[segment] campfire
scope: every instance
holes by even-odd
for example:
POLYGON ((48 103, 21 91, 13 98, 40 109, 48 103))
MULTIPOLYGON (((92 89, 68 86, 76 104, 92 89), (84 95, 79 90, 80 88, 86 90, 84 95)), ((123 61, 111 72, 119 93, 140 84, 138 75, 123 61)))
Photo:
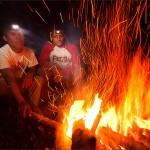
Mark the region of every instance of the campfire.
MULTIPOLYGON (((94 136, 97 141, 97 149, 121 149, 122 146, 126 149, 150 149, 150 140, 149 136, 150 130, 149 113, 143 107, 142 103, 148 101, 149 94, 150 92, 148 88, 146 92, 148 94, 143 98, 141 103, 141 95, 145 94, 141 92, 144 87, 141 87, 141 82, 144 82, 142 75, 145 79, 146 74, 143 74, 143 68, 141 69, 138 65, 133 63, 134 66, 131 71, 136 74, 132 74, 134 81, 136 75, 136 82, 129 85, 129 91, 126 92, 126 96, 122 103, 116 107, 111 107, 105 112, 101 112, 101 106, 102 100, 98 98, 96 94, 94 103, 91 108, 83 109, 84 101, 80 100, 75 101, 70 110, 69 116, 67 117, 68 125, 66 136, 72 138, 72 144, 76 143, 78 147, 79 145, 75 140, 83 138, 84 139, 83 143, 86 144, 86 138, 90 138, 94 136), (137 74, 137 70, 142 70, 141 75, 137 74), (82 136, 81 132, 85 132, 88 134, 85 134, 87 137, 82 136), (134 96, 134 94, 135 87, 139 87, 139 92, 137 88, 134 96), (76 128, 73 132, 74 124, 75 123, 76 128), (133 92, 131 92, 131 87, 134 87, 133 92), (73 134, 77 134, 73 140, 73 134), (135 83, 137 85, 131 85, 135 83), (83 122, 81 125, 81 119, 83 122), (80 132, 78 131, 80 128, 80 132)), ((135 60, 136 64, 138 62, 135 60)), ((77 147, 73 147, 74 149, 77 147)), ((96 149, 96 144, 95 147, 96 149)))
POLYGON ((136 58, 133 63, 132 70, 132 75, 129 77, 131 78, 131 83, 127 89, 125 96, 120 105, 115 106, 111 107, 105 112, 101 111, 101 106, 104 102, 98 98, 98 93, 95 97, 95 100, 91 108, 88 107, 84 108, 85 100, 76 100, 72 106, 71 106, 69 115, 66 117, 68 126, 66 131, 64 131, 65 136, 72 138, 72 143, 70 142, 71 145, 67 145, 67 148, 72 146, 72 149, 80 148, 81 145, 85 148, 105 149, 103 150, 111 149, 123 149, 121 148, 128 149, 150 149, 150 129, 149 112, 143 108, 143 103, 145 104, 149 99, 150 88, 146 90, 143 86, 149 83, 145 80, 143 80, 143 76, 146 79, 146 75, 143 70, 145 68, 139 68, 139 66, 136 58), (95 145, 92 146, 93 142, 89 143, 91 139, 96 139, 95 145), (138 87, 139 89, 136 88, 135 96, 134 93, 135 87, 138 87), (89 144, 88 147, 84 147, 87 144, 89 144), (134 83, 132 80, 137 80, 134 83), (141 97, 143 98, 141 103, 141 97), (143 91, 144 93, 140 93, 143 91), (144 98, 143 95, 144 94, 144 98))
MULTIPOLYGON (((150 103, 149 101, 150 97, 150 75, 149 73, 150 69, 149 50, 146 49, 147 37, 145 32, 141 28, 141 18, 147 7, 147 3, 142 1, 136 2, 130 1, 127 3, 123 1, 107 2, 108 3, 103 2, 99 3, 91 1, 86 4, 82 0, 81 7, 79 10, 79 14, 84 14, 85 21, 83 35, 80 41, 82 59, 88 67, 88 75, 86 89, 83 85, 82 90, 86 98, 82 100, 75 100, 68 113, 65 114, 64 123, 59 130, 60 130, 56 140, 57 149, 105 149, 103 150, 114 149, 118 150, 125 149, 129 149, 146 150, 150 149, 150 111, 149 113, 150 103), (91 11, 90 16, 92 17, 86 17, 89 13, 89 6, 91 11)), ((83 21, 83 15, 79 15, 77 19, 83 21)))
MULTIPOLYGON (((132 149, 137 150, 146 150, 150 149, 150 100, 150 69, 149 50, 147 45, 148 35, 142 27, 141 21, 142 17, 147 25, 147 1, 124 1, 104 1, 100 2, 96 1, 87 1, 82 0, 78 12, 77 18, 73 18, 74 26, 78 25, 80 21, 83 25, 83 34, 80 40, 80 47, 82 60, 86 67, 87 76, 86 81, 83 86, 76 90, 76 94, 79 98, 77 99, 72 98, 74 102, 65 110, 60 110, 64 113, 63 124, 57 122, 41 116, 39 116, 33 113, 33 117, 39 121, 39 120, 45 124, 50 125, 57 130, 55 143, 56 149, 62 150, 67 149, 89 149, 106 150, 110 149, 121 150, 125 149, 126 150, 132 149), (80 98, 81 94, 84 99, 80 98)), ((67 102, 73 101, 68 97, 67 102)), ((73 15, 74 11, 72 8, 72 17, 73 15)))
MULTIPOLYGON (((77 2, 79 5, 78 10, 74 9, 72 4, 71 12, 69 12, 69 21, 71 21, 75 27, 79 27, 81 23, 83 31, 80 40, 81 61, 84 67, 83 67, 85 79, 80 87, 76 87, 75 91, 65 91, 66 93, 62 96, 59 89, 55 95, 52 93, 53 100, 60 98, 64 100, 66 105, 60 108, 54 105, 54 103, 47 107, 50 102, 41 102, 44 108, 43 115, 32 112, 31 118, 28 118, 26 128, 23 133, 29 131, 25 137, 24 134, 16 133, 18 139, 16 140, 16 136, 11 136, 7 142, 2 134, 1 138, 4 139, 1 143, 2 147, 9 145, 8 148, 22 148, 22 144, 26 148, 31 148, 29 144, 33 145, 32 148, 41 149, 45 148, 46 149, 52 148, 60 150, 76 150, 80 149, 91 150, 107 150, 111 149, 116 150, 150 150, 150 51, 148 43, 149 28, 147 16, 148 12, 148 1, 138 0, 139 1, 131 0, 126 1, 122 0, 111 1, 105 0, 100 1, 98 0, 82 0, 77 2), (24 137, 24 140, 29 139, 29 143, 28 145, 19 137, 24 137), (61 121, 59 122, 59 116, 61 116, 61 121), (13 140, 10 138, 15 137, 13 140)), ((49 92, 47 97, 51 97, 51 92, 49 92)), ((11 109, 10 108, 7 115, 9 119, 9 115, 11 109)), ((8 119, 3 117, 2 122, 8 119)), ((62 20, 63 15, 59 14, 62 20)), ((17 130, 15 126, 13 130, 17 130)))

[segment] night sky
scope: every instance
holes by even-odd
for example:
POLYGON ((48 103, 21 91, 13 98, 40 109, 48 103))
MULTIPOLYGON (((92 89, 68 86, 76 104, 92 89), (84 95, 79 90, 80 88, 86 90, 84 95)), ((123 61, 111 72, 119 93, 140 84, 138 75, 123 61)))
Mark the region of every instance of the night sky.
MULTIPOLYGON (((25 44, 34 50, 38 56, 40 53, 41 48, 43 45, 45 41, 49 40, 49 32, 54 26, 55 25, 56 27, 60 27, 64 30, 66 35, 70 42, 74 43, 79 49, 79 40, 81 36, 82 28, 82 24, 78 24, 80 25, 78 27, 74 27, 73 21, 72 18, 77 18, 77 12, 79 8, 81 1, 79 0, 25 0, 10 0, 12 1, 5 0, 1 0, 0 3, 0 33, 2 33, 2 30, 5 25, 11 22, 14 22, 20 24, 24 29, 28 31, 28 35, 25 35, 26 40, 25 44), (69 20, 69 13, 71 14, 73 8, 74 12, 74 16, 69 20), (41 18, 36 12, 36 11, 41 15, 44 20, 44 22, 41 18), (60 13, 62 14, 63 22, 62 22, 61 18, 60 13), (48 9, 45 7, 48 6, 48 9)), ((5 44, 1 36, 0 42, 0 46, 2 46, 5 44)), ((143 25, 142 23, 142 27, 146 32, 147 27, 145 23, 143 25)), ((143 13, 143 15, 142 19, 145 18, 143 13)), ((143 19, 142 22, 144 22, 143 19)))
MULTIPOLYGON (((2 34, 2 30, 5 25, 5 24, 11 23, 17 23, 26 30, 28 31, 28 34, 24 37, 26 38, 26 42, 25 44, 30 47, 36 51, 37 55, 39 55, 41 48, 45 41, 49 40, 49 32, 54 26, 61 28, 65 31, 67 37, 68 37, 69 41, 75 43, 78 47, 79 45, 79 40, 81 32, 81 26, 77 27, 74 27, 72 20, 69 20, 69 13, 71 13, 72 9, 72 7, 75 11, 79 6, 80 1, 58 0, 50 0, 46 1, 40 0, 41 1, 34 0, 26 1, 20 0, 21 1, 17 0, 18 1, 0 1, 0 31, 2 34), (36 13, 36 11, 41 15, 43 19, 36 13), (61 18, 60 13, 62 14, 63 21, 63 23, 61 18), (48 10, 47 8, 46 6, 48 6, 48 10)), ((0 40, 0 46, 3 46, 4 42, 2 38, 0 40)), ((73 14, 76 15, 76 10, 73 14)))

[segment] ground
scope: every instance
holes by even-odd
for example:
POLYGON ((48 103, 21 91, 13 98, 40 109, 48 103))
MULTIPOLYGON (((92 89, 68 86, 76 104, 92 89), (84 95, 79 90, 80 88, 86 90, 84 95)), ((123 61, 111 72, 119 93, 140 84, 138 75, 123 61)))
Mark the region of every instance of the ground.
POLYGON ((26 119, 22 119, 18 117, 16 104, 14 104, 13 97, 0 97, 0 149, 43 149, 47 148, 51 149, 54 147, 55 135, 55 131, 53 128, 46 126, 44 126, 40 124, 31 118, 26 119))
MULTIPOLYGON (((44 125, 33 119, 32 117, 30 118, 23 119, 19 118, 17 110, 17 106, 15 102, 16 101, 13 96, 0 96, 0 149, 43 149, 47 148, 51 149, 54 148, 55 140, 55 129, 49 126, 44 125)), ((51 106, 51 102, 49 101, 43 101, 41 100, 39 104, 39 108, 42 112, 44 116, 51 119, 56 121, 57 122, 62 123, 63 117, 63 113, 62 113, 64 109, 69 110, 69 108, 72 104, 73 101, 72 96, 72 92, 67 92, 70 94, 65 95, 64 94, 62 98, 60 93, 63 92, 62 88, 58 88, 61 90, 56 90, 55 94, 51 97, 56 99, 55 104, 56 107, 53 106, 53 109, 51 106)), ((46 96, 42 99, 46 99, 46 97, 48 93, 46 91, 46 96)))

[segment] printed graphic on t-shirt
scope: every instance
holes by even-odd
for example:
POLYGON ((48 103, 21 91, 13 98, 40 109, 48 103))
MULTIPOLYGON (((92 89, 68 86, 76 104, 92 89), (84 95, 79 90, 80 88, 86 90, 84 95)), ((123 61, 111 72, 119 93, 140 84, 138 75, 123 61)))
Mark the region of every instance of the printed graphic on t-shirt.
POLYGON ((61 57, 55 55, 54 54, 52 59, 54 59, 51 61, 55 62, 58 61, 64 63, 62 62, 66 63, 71 61, 70 60, 67 56, 61 57))
POLYGON ((51 52, 50 57, 51 62, 54 62, 59 65, 60 68, 65 68, 71 65, 72 64, 71 61, 72 57, 68 50, 64 48, 62 48, 55 46, 53 51, 51 52))
MULTIPOLYGON (((23 74, 25 74, 25 71, 27 67, 31 67, 37 65, 38 63, 33 51, 30 49, 26 47, 24 47, 23 51, 20 53, 16 53, 10 48, 8 44, 4 45, 1 49, 0 47, 0 69, 11 68, 13 68, 14 72, 17 77, 22 77, 23 74)), ((1 72, 0 75, 1 77, 1 72)))
POLYGON ((16 76, 21 77, 25 71, 26 65, 27 67, 27 62, 24 58, 24 56, 19 56, 21 57, 17 57, 11 61, 13 62, 11 63, 12 67, 15 71, 16 76))
POLYGON ((20 68, 24 68, 24 66, 23 62, 19 62, 19 61, 12 67, 16 70, 20 70, 20 68))

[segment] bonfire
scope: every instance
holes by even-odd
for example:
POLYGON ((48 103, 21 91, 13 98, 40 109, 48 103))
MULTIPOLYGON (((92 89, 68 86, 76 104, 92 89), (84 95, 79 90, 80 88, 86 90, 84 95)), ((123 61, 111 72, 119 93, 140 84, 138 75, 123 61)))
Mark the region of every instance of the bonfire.
POLYGON ((61 150, 78 149, 91 149, 104 150, 113 149, 117 150, 126 149, 146 150, 150 149, 150 98, 150 49, 148 49, 148 32, 149 26, 144 31, 142 22, 144 17, 144 24, 147 24, 147 17, 148 1, 137 1, 129 0, 128 2, 119 0, 115 1, 103 1, 81 0, 77 15, 78 16, 73 16, 75 10, 72 9, 72 20, 76 28, 81 23, 83 27, 82 36, 80 40, 81 59, 87 69, 85 82, 73 91, 74 95, 67 93, 66 99, 67 107, 55 108, 55 111, 61 111, 63 115, 62 122, 58 122, 33 112, 31 117, 39 123, 40 123, 55 129, 55 149, 61 150))
POLYGON ((56 142, 56 147, 59 149, 105 149, 103 150, 112 149, 150 149, 150 140, 149 136, 150 122, 149 118, 150 116, 149 110, 150 104, 149 100, 150 96, 150 69, 149 50, 147 45, 148 35, 142 28, 141 19, 144 14, 146 19, 147 1, 113 1, 107 2, 103 1, 99 3, 96 1, 82 1, 80 6, 78 20, 84 21, 84 26, 83 35, 80 40, 82 59, 88 67, 87 84, 82 85, 82 90, 79 90, 80 94, 84 95, 84 99, 76 99, 70 108, 69 113, 65 113, 64 124, 59 130, 59 133, 56 142), (60 137, 60 132, 62 133, 60 137))

